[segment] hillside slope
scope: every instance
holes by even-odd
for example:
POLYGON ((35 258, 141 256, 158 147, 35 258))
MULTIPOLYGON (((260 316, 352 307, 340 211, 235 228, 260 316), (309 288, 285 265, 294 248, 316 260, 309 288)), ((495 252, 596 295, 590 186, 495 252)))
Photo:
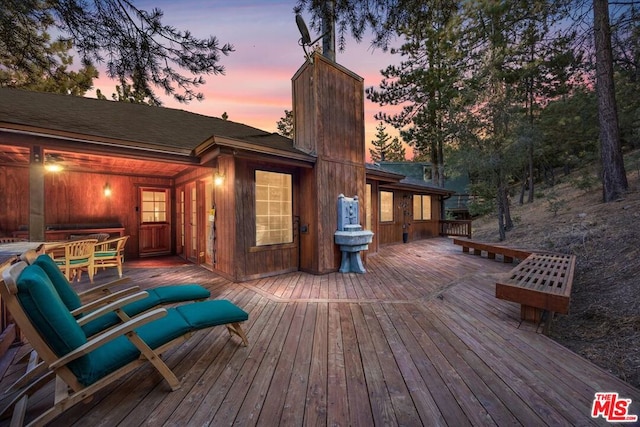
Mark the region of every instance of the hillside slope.
MULTIPOLYGON (((512 202, 512 217, 515 223, 514 229, 507 233, 506 245, 517 247, 575 254, 577 258, 576 274, 573 284, 570 315, 557 315, 551 331, 552 338, 635 386, 640 388, 640 152, 625 156, 629 186, 629 193, 621 200, 606 204, 602 203, 601 185, 597 183, 589 190, 578 189, 578 182, 584 182, 584 171, 563 177, 558 185, 537 191, 535 203, 520 206, 512 202)), ((482 217, 473 222, 473 240, 498 241, 497 220, 493 217, 482 217)))

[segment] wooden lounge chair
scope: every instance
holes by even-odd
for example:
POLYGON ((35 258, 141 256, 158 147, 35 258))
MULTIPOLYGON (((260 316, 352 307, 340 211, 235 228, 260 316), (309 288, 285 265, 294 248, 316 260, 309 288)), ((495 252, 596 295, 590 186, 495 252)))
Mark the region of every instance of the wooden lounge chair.
MULTIPOLYGON (((144 313, 98 335, 89 338, 66 307, 47 275, 38 265, 28 265, 21 261, 3 270, 0 285, 0 294, 24 335, 42 360, 38 367, 30 371, 0 396, 0 415, 35 392, 55 377, 56 389, 53 405, 31 422, 36 425, 44 425, 75 404, 88 398, 98 391, 111 384, 141 365, 150 362, 166 381, 172 390, 180 388, 180 382, 159 355, 176 344, 182 342, 198 330, 218 325, 226 325, 229 331, 240 336, 246 346, 247 339, 239 323, 248 319, 248 314, 227 300, 212 300, 188 304, 170 309, 157 309, 144 313)), ((120 307, 145 296, 146 292, 140 292, 113 303, 99 311, 120 311, 120 307)), ((95 311, 91 316, 99 316, 101 312, 95 311)))
MULTIPOLYGON (((34 256, 34 253, 25 253, 20 257, 29 264, 37 265, 46 273, 68 310, 78 319, 105 305, 132 293, 140 291, 138 286, 113 292, 113 284, 125 283, 128 279, 121 280, 102 286, 93 288, 81 294, 78 294, 50 257, 46 255, 34 256), (90 295, 97 295, 101 298, 91 299, 90 295)), ((133 316, 161 305, 191 301, 200 301, 210 298, 210 291, 197 284, 181 284, 157 287, 147 290, 147 296, 122 307, 122 311, 129 316, 133 316)), ((104 330, 121 322, 121 319, 113 311, 88 322, 84 319, 81 323, 83 330, 89 336, 104 330)))
POLYGON ((94 265, 95 269, 94 274, 98 271, 99 268, 116 267, 118 272, 119 277, 122 277, 122 271, 124 260, 124 251, 126 243, 129 238, 128 235, 99 242, 95 245, 94 254, 94 265))

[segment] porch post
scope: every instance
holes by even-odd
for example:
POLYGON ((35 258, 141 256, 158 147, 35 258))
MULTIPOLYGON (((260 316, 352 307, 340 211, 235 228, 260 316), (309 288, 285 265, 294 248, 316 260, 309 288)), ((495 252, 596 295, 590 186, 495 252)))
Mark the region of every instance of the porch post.
POLYGON ((44 185, 44 170, 42 150, 40 146, 33 146, 31 150, 31 158, 29 172, 29 241, 45 241, 45 208, 44 185))

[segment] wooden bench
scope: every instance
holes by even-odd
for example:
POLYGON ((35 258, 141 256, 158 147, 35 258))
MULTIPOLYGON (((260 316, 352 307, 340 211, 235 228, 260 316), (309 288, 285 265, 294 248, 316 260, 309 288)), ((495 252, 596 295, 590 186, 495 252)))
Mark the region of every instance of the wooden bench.
POLYGON ((494 244, 464 239, 458 239, 454 238, 453 243, 462 247, 463 252, 468 253, 473 250, 472 254, 480 256, 483 252, 487 252, 487 258, 492 259, 496 259, 496 254, 500 254, 503 258, 503 262, 510 263, 514 261, 514 259, 523 260, 532 254, 532 251, 522 250, 494 244))
MULTIPOLYGON (((506 279, 496 283, 496 298, 521 303, 521 319, 540 323, 544 312, 568 314, 570 301, 570 296, 576 261, 576 257, 572 255, 543 253, 533 253, 511 270, 506 279)), ((544 327, 548 328, 549 321, 544 327)))

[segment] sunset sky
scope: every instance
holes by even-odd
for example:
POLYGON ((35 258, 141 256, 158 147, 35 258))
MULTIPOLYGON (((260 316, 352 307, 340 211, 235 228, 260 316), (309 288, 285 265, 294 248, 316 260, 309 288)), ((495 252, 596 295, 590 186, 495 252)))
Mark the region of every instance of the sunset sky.
MULTIPOLYGON (((204 76, 207 84, 199 89, 206 96, 203 102, 194 101, 189 104, 180 104, 166 96, 162 96, 163 106, 219 117, 226 112, 231 120, 269 131, 277 131, 276 122, 284 116, 284 110, 292 109, 291 78, 304 62, 304 52, 297 42, 300 38, 293 11, 295 1, 247 1, 191 0, 180 1, 156 0, 135 0, 135 6, 147 10, 158 8, 164 12, 163 22, 184 30, 189 30, 196 36, 205 38, 211 35, 216 36, 221 44, 231 43, 236 51, 221 60, 226 70, 225 75, 215 75, 204 76)), ((336 59, 338 63, 364 78, 364 87, 377 86, 381 80, 380 70, 398 59, 394 56, 370 47, 370 40, 363 40, 360 44, 350 39, 344 52, 337 52, 336 59)), ((382 109, 378 105, 365 100, 366 140, 367 146, 375 137, 377 122, 373 116, 382 109)), ((102 71, 100 79, 94 84, 108 97, 115 92, 115 81, 110 81, 102 71)), ((388 125, 387 132, 393 135, 398 134, 388 125)), ((317 37, 316 33, 310 28, 312 40, 317 37)), ((309 26, 310 18, 305 16, 309 26)))

